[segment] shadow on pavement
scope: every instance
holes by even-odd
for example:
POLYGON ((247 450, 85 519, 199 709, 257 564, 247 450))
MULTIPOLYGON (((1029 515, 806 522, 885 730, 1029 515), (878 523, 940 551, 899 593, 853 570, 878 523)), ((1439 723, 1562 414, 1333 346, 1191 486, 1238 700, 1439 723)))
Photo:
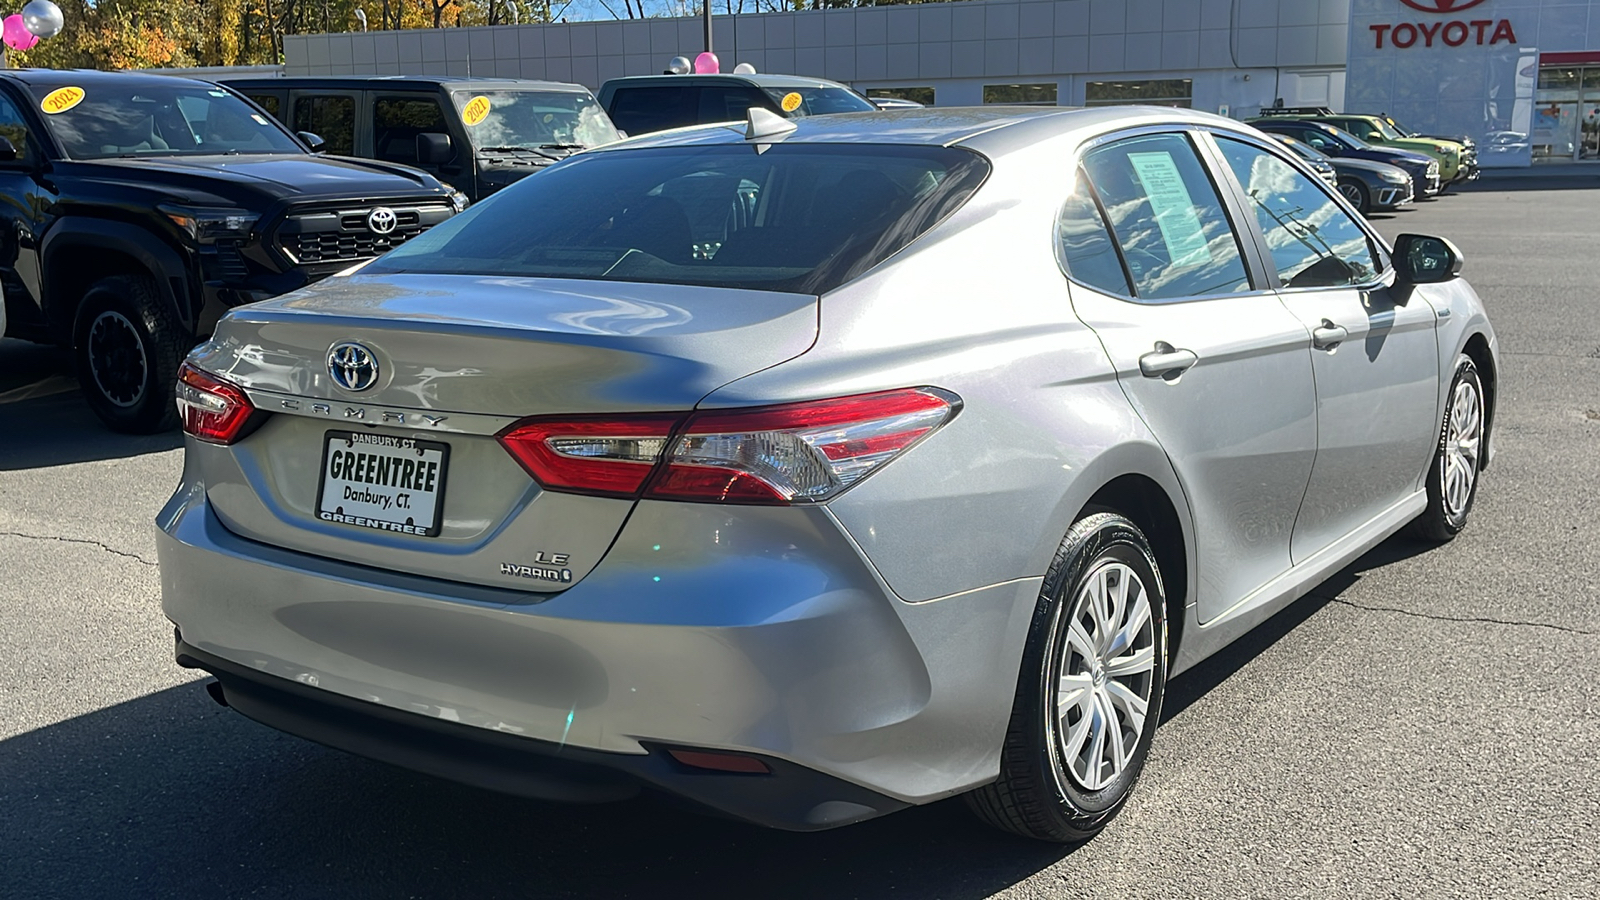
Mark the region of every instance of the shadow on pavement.
POLYGON ((122 458, 171 450, 182 446, 182 433, 176 430, 155 435, 128 435, 112 432, 95 416, 80 393, 75 390, 0 405, 0 471, 49 467, 88 461, 122 458))
POLYGON ((1568 190, 1583 190, 1600 188, 1600 167, 1592 173, 1576 174, 1487 176, 1463 186, 1452 187, 1451 191, 1474 192, 1514 192, 1568 190))
MULTIPOLYGON (((484 792, 359 759, 281 734, 214 705, 196 681, 0 741, 0 849, 8 897, 174 896, 417 897, 557 897, 982 898, 1016 884, 1072 854, 1065 848, 1008 837, 980 826, 956 799, 913 809, 841 830, 795 835, 704 817, 649 799, 591 807, 550 805, 484 792)), ((1372 570, 1427 550, 1426 544, 1391 538, 1214 658, 1172 682, 1164 718, 1176 716, 1372 570)))
POLYGON ((1163 704, 1161 719, 1163 723, 1175 717, 1256 658, 1356 583, 1368 572, 1429 551, 1438 546, 1402 535, 1389 538, 1227 647, 1170 681, 1163 704))

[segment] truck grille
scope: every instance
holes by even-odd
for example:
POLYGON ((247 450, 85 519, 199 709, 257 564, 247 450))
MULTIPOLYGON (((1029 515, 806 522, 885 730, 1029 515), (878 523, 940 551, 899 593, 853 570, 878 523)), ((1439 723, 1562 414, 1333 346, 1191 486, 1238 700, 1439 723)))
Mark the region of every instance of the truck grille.
POLYGON ((449 218, 453 211, 448 205, 399 205, 387 207, 395 216, 394 228, 386 233, 371 228, 371 218, 375 207, 349 208, 289 214, 276 231, 275 244, 296 265, 363 260, 382 254, 449 218))

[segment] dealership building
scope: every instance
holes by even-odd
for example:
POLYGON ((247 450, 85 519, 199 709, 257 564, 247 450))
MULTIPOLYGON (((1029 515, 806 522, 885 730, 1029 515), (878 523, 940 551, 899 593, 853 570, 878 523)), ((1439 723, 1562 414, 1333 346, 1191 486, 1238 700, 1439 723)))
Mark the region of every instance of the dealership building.
MULTIPOLYGON (((1471 135, 1484 166, 1524 166, 1543 162, 1600 159, 1600 0, 969 0, 952 2, 714 17, 713 46, 726 71, 744 61, 765 72, 820 76, 849 84, 870 95, 898 96, 940 106, 1019 102, 1069 106, 1150 103, 1189 107, 1244 118, 1271 106, 1327 106, 1343 112, 1388 112, 1410 129, 1426 133, 1471 135)), ((654 19, 285 37, 286 74, 441 74, 515 77, 576 82, 595 88, 614 76, 660 74, 673 56, 692 56, 705 48, 702 22, 696 18, 654 19)))

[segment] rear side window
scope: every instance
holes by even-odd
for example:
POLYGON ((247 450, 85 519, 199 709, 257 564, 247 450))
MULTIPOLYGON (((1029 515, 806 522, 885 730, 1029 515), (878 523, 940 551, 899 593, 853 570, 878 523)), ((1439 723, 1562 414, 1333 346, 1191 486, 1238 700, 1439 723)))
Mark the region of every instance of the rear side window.
POLYGON ((280 99, 276 95, 264 94, 265 95, 249 94, 249 98, 276 119, 282 120, 280 99))
POLYGON ((326 152, 335 155, 354 155, 354 101, 352 97, 343 95, 309 96, 302 95, 296 99, 294 106, 294 130, 314 133, 324 140, 326 152))
POLYGON ((966 201, 991 170, 985 158, 958 148, 890 145, 776 144, 759 155, 745 144, 627 150, 580 155, 518 183, 382 257, 364 271, 570 278, 687 284, 819 294, 839 286, 899 251, 966 201))
POLYGON ((375 155, 377 159, 415 165, 417 161, 416 136, 422 133, 449 133, 440 104, 432 97, 414 98, 389 97, 376 99, 373 109, 375 155))
POLYGON ((1239 245, 1216 190, 1189 140, 1183 135, 1164 134, 1126 139, 1094 150, 1084 157, 1083 165, 1110 221, 1139 298, 1159 300, 1236 293, 1250 288, 1239 245))
POLYGON ((664 85, 656 87, 619 88, 613 95, 608 113, 617 128, 634 136, 675 128, 698 124, 700 108, 700 88, 680 85, 664 85))
POLYGON ((767 107, 762 93, 757 88, 742 86, 710 86, 699 89, 701 94, 699 122, 706 123, 741 121, 745 120, 751 107, 767 107))
POLYGON ((1378 268, 1367 233, 1316 183, 1274 155, 1245 143, 1218 137, 1218 146, 1249 198, 1281 282, 1286 288, 1333 287, 1370 283, 1377 278, 1378 268))
POLYGON ((1132 292, 1111 234, 1098 207, 1086 174, 1080 169, 1077 174, 1073 192, 1063 206, 1058 222, 1058 238, 1062 259, 1070 276, 1080 282, 1113 294, 1129 296, 1132 292))

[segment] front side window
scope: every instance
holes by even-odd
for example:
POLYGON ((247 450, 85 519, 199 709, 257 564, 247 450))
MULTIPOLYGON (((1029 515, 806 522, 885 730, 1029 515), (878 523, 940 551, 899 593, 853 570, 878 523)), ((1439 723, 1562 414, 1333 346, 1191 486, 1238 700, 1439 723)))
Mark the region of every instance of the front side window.
POLYGON ((1236 293, 1251 288, 1238 242, 1216 190, 1188 138, 1174 133, 1124 139, 1086 153, 1082 164, 1106 212, 1139 298, 1170 299, 1236 293))
POLYGON ((51 111, 58 89, 48 85, 30 85, 47 126, 70 159, 82 160, 121 157, 204 155, 229 153, 299 153, 304 152, 280 126, 230 92, 202 84, 174 80, 169 84, 125 84, 101 81, 82 91, 80 101, 59 111, 51 111))
POLYGON ((25 163, 30 160, 32 151, 30 145, 28 128, 24 119, 9 97, 0 94, 0 135, 10 141, 17 153, 16 160, 25 163))
POLYGON ((354 99, 347 95, 301 96, 296 99, 294 106, 294 128, 298 131, 313 133, 323 139, 326 152, 336 155, 354 155, 354 99))
POLYGON ((759 155, 743 144, 654 148, 580 155, 521 181, 382 257, 364 272, 408 272, 670 283, 819 294, 850 280, 900 250, 967 200, 988 174, 989 162, 968 150, 939 147, 872 145, 775 144, 759 155))
POLYGON ((661 85, 646 87, 618 88, 612 98, 609 113, 618 128, 633 136, 698 124, 701 88, 685 85, 661 85))
POLYGON ((1320 186, 1275 155, 1243 142, 1221 138, 1217 140, 1225 159, 1248 196, 1282 285, 1289 288, 1346 286, 1372 283, 1379 273, 1368 234, 1320 186))
POLYGON ((720 85, 701 88, 699 123, 739 122, 745 120, 751 107, 768 108, 763 94, 758 88, 736 85, 720 85))
POLYGON ((374 147, 376 159, 413 165, 417 164, 416 138, 419 133, 448 133, 448 128, 437 100, 431 97, 402 98, 388 97, 376 99, 373 107, 374 147))

